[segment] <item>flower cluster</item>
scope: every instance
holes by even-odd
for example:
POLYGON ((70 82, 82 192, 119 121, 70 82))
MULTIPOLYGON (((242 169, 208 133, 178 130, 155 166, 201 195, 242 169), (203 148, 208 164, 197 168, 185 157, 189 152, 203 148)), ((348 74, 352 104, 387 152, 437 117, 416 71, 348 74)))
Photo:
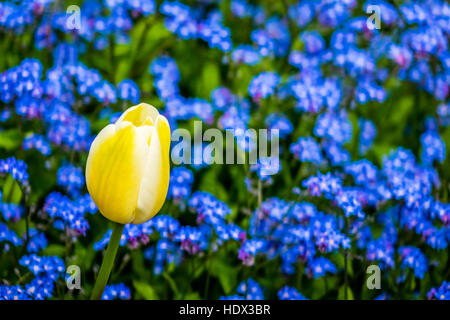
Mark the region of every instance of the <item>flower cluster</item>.
POLYGON ((450 300, 450 284, 446 281, 445 280, 439 288, 432 288, 428 294, 427 295, 428 299, 446 300, 450 300))
POLYGON ((193 181, 193 175, 192 171, 186 168, 182 167, 176 167, 171 170, 169 186, 169 189, 167 197, 168 199, 172 199, 176 202, 179 203, 184 200, 185 200, 189 197, 191 193, 191 189, 193 181))
POLYGON ((65 270, 64 262, 60 258, 55 256, 41 257, 34 254, 22 257, 19 262, 21 266, 28 268, 29 270, 35 277, 32 281, 24 286, 18 285, 10 286, 4 285, 0 285, 0 299, 5 300, 27 300, 31 299, 36 300, 42 300, 53 297, 53 293, 56 280, 62 277, 62 274, 65 270))
POLYGON ((118 283, 120 284, 108 285, 106 286, 102 296, 102 300, 112 300, 116 299, 125 300, 129 300, 131 296, 130 291, 130 289, 122 283, 118 283))
POLYGON ((303 300, 307 298, 340 298, 344 292, 360 299, 450 299, 447 266, 450 231, 449 176, 447 172, 450 116, 449 4, 441 0, 408 0, 403 2, 342 0, 282 1, 273 6, 247 0, 215 1, 96 0, 79 3, 82 14, 72 21, 54 0, 1 1, 0 6, 0 42, 6 49, 0 63, 0 252, 6 263, 0 290, 0 299, 35 299, 66 298, 70 293, 59 295, 64 261, 82 261, 88 273, 93 272, 112 234, 87 191, 84 175, 86 156, 96 133, 107 124, 115 122, 127 106, 144 102, 153 104, 169 121, 171 129, 190 133, 195 120, 200 120, 204 128, 219 128, 225 134, 232 133, 233 160, 249 159, 253 151, 261 149, 261 135, 252 135, 260 129, 268 129, 267 146, 279 146, 276 153, 259 152, 256 162, 233 165, 210 164, 195 149, 208 143, 195 141, 184 150, 194 155, 194 164, 182 160, 187 155, 177 154, 174 137, 170 153, 172 160, 167 199, 159 214, 141 225, 125 225, 118 255, 119 267, 141 277, 140 283, 121 276, 105 289, 102 299, 131 299, 152 270, 152 289, 160 298, 203 298, 303 300), (356 268, 362 269, 370 263, 382 268, 383 292, 361 292, 356 268), (367 17, 368 7, 378 5, 381 25, 367 17))
POLYGON ((207 123, 211 123, 213 119, 212 108, 211 104, 205 100, 197 98, 186 98, 180 95, 178 84, 180 76, 177 64, 171 57, 165 56, 160 56, 151 63, 149 71, 155 78, 155 85, 159 98, 166 103, 166 107, 165 114, 168 116, 169 120, 185 120, 197 117, 207 123))
POLYGON ((263 291, 261 287, 256 281, 251 278, 250 278, 246 281, 244 281, 239 284, 237 288, 237 295, 229 296, 224 296, 219 299, 221 300, 263 300, 264 296, 263 291))
POLYGON ((25 162, 21 160, 17 160, 14 156, 9 158, 0 160, 0 174, 10 174, 14 180, 18 181, 25 185, 28 184, 29 175, 27 171, 27 166, 25 162))
POLYGON ((52 219, 53 225, 56 228, 63 231, 70 231, 74 237, 86 233, 87 229, 89 229, 89 224, 85 217, 85 213, 96 213, 97 208, 89 194, 87 194, 72 201, 69 197, 57 192, 51 192, 46 199, 43 209, 42 215, 52 219))

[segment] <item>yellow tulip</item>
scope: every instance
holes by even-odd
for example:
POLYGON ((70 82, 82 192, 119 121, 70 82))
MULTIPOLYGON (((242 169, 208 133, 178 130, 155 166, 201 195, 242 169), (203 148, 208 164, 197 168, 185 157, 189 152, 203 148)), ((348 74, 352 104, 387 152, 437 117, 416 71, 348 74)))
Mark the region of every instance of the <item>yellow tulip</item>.
POLYGON ((86 166, 86 182, 88 190, 102 215, 108 219, 121 224, 131 223, 138 224, 145 222, 157 214, 164 202, 168 191, 170 168, 169 159, 170 137, 170 129, 167 119, 158 113, 157 109, 150 105, 143 103, 126 110, 116 122, 103 128, 91 145, 86 166))

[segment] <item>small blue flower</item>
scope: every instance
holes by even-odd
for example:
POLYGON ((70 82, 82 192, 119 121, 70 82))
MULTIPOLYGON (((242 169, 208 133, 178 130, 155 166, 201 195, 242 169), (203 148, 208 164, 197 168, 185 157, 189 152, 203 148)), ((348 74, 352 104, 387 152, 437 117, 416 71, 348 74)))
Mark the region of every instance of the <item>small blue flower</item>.
POLYGON ((401 267, 402 269, 411 268, 414 272, 415 276, 421 279, 424 277, 428 269, 428 263, 427 259, 420 249, 410 246, 403 246, 399 248, 399 253, 401 257, 401 262, 402 260, 401 267))
POLYGON ((282 300, 308 300, 299 292, 294 288, 293 287, 285 286, 279 290, 277 294, 279 299, 282 300))
POLYGON ((0 300, 28 300, 30 299, 28 295, 24 289, 19 285, 14 285, 10 286, 4 285, 0 285, 0 300))
POLYGON ((235 103, 236 99, 236 98, 227 87, 218 87, 211 92, 211 97, 212 103, 215 109, 220 110, 225 110, 229 107, 230 107, 235 103))
POLYGON ((338 177, 329 172, 324 175, 319 172, 316 176, 312 176, 307 179, 303 181, 302 185, 308 189, 309 193, 313 196, 319 196, 323 194, 327 198, 332 198, 342 190, 342 180, 338 177))
POLYGON ((364 155, 371 147, 377 133, 376 127, 372 121, 366 119, 360 118, 358 122, 360 128, 359 143, 359 152, 364 155))
POLYGON ((58 170, 57 175, 57 181, 59 185, 63 187, 72 195, 78 195, 83 187, 85 182, 84 175, 82 169, 69 164, 61 166, 58 170))
POLYGON ((303 42, 305 45, 306 52, 310 54, 317 54, 323 50, 324 50, 326 46, 325 42, 323 38, 318 32, 304 31, 300 36, 300 38, 303 42))
POLYGON ((317 164, 321 164, 322 160, 321 150, 319 144, 311 137, 300 137, 297 142, 290 145, 290 149, 291 153, 295 156, 295 158, 302 162, 311 162, 317 164))
POLYGON ((258 160, 257 164, 251 165, 250 170, 251 171, 256 171, 261 181, 267 181, 271 184, 271 176, 277 174, 281 169, 281 164, 279 158, 274 156, 270 156, 272 157, 262 157, 258 158, 258 160))
POLYGON ((280 77, 276 74, 272 72, 262 72, 257 76, 253 78, 249 85, 248 90, 249 93, 255 101, 259 101, 260 99, 264 99, 268 97, 274 93, 276 88, 280 81, 280 77))
POLYGON ((26 150, 34 149, 38 150, 41 154, 45 156, 49 156, 51 153, 51 149, 50 144, 46 139, 44 136, 37 134, 33 134, 31 135, 26 137, 23 142, 23 149, 26 150))
POLYGON ((189 196, 191 192, 191 188, 193 181, 193 175, 192 171, 186 168, 182 167, 176 167, 171 170, 170 176, 169 187, 167 198, 169 199, 173 199, 177 202, 180 202, 182 200, 186 200, 189 196))
POLYGON ((288 117, 283 114, 275 113, 271 113, 266 117, 265 122, 269 130, 276 129, 278 130, 280 139, 283 139, 293 131, 293 125, 289 119, 288 117))
POLYGON ((260 54, 253 47, 249 45, 240 45, 233 49, 232 54, 231 56, 233 61, 237 63, 242 63, 253 66, 259 63, 261 58, 260 54))
POLYGON ((433 288, 428 292, 427 297, 430 300, 435 300, 433 299, 440 300, 450 300, 450 282, 446 281, 444 281, 441 285, 441 286, 437 288, 433 288))
POLYGON ((267 56, 272 56, 281 57, 286 55, 289 48, 290 40, 290 36, 289 31, 286 20, 281 20, 275 17, 272 17, 266 21, 265 28, 252 31, 251 36, 252 41, 258 46, 259 53, 264 57, 267 56))
POLYGON ((119 98, 123 100, 127 100, 132 102, 134 104, 138 104, 140 100, 140 91, 136 83, 130 79, 126 79, 124 80, 118 84, 118 88, 117 89, 119 98))
POLYGON ((113 300, 117 299, 122 300, 129 300, 131 297, 130 289, 122 283, 117 284, 107 285, 104 290, 102 297, 102 300, 113 300))
POLYGON ((228 297, 224 296, 220 297, 220 300, 263 300, 264 298, 263 291, 261 287, 257 282, 250 278, 246 281, 242 281, 238 286, 237 289, 238 294, 237 295, 229 296, 228 297))
POLYGON ((433 161, 435 160, 441 163, 445 160, 446 150, 445 144, 437 131, 429 130, 421 135, 422 153, 422 160, 425 164, 432 165, 433 161))
MULTIPOLYGON (((0 203, 0 212, 2 212, 4 219, 8 221, 8 220, 17 221, 21 218, 24 212, 24 210, 22 206, 17 204, 11 203, 0 203)), ((0 200, 2 195, 0 191, 0 200)))
POLYGON ((66 226, 71 231, 73 231, 75 236, 84 234, 89 227, 88 223, 84 216, 85 213, 88 209, 84 204, 77 201, 71 201, 68 197, 56 192, 52 192, 47 197, 44 204, 43 211, 48 214, 51 218, 55 219, 54 227, 60 230, 64 230, 66 226))
POLYGON ((241 18, 252 17, 252 16, 254 12, 254 7, 245 0, 232 0, 231 3, 231 12, 237 17, 241 18))
POLYGON ((326 275, 327 271, 329 273, 336 273, 336 268, 334 264, 329 260, 323 257, 319 257, 314 259, 308 263, 308 268, 307 273, 312 277, 315 279, 326 275))
POLYGON ((314 135, 318 137, 325 137, 330 139, 340 144, 344 144, 350 141, 352 137, 352 124, 348 118, 347 114, 343 111, 336 114, 331 112, 325 113, 319 116, 316 122, 316 125, 314 129, 314 135))
POLYGON ((339 144, 333 141, 325 142, 325 143, 323 147, 328 159, 330 159, 332 165, 344 165, 350 161, 351 159, 350 153, 339 144))
POLYGON ((65 267, 64 263, 62 259, 56 256, 50 256, 40 257, 35 254, 31 254, 22 257, 19 261, 19 264, 23 266, 28 268, 34 275, 39 276, 44 276, 48 277, 52 280, 55 280, 62 276, 65 271, 65 267))
POLYGON ((314 1, 301 1, 296 4, 290 6, 289 9, 289 16, 296 24, 299 28, 301 28, 307 25, 313 18, 315 14, 314 9, 314 1))
POLYGON ((0 243, 8 241, 9 242, 15 246, 18 246, 22 244, 22 242, 21 240, 14 231, 10 230, 6 224, 2 223, 0 223, 0 243))
POLYGON ((30 229, 29 232, 29 236, 30 238, 27 245, 27 251, 30 253, 35 253, 46 248, 48 244, 47 238, 46 237, 44 233, 40 232, 35 229, 30 229))
POLYGON ((242 262, 245 266, 250 266, 254 265, 255 259, 256 254, 261 254, 265 252, 267 248, 267 244, 266 240, 262 239, 251 239, 245 241, 242 246, 239 250, 238 253, 238 258, 243 261, 242 262))
POLYGON ((5 174, 7 173, 11 174, 12 178, 17 181, 21 182, 22 184, 27 185, 28 183, 29 176, 27 172, 27 166, 25 162, 21 160, 18 160, 14 157, 10 157, 6 159, 0 159, 0 174, 5 174))

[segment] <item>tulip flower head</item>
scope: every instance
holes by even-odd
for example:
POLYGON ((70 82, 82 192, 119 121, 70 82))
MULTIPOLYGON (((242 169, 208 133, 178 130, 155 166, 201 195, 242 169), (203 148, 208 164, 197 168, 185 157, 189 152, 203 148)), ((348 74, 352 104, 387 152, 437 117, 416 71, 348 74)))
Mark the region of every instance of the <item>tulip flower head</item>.
POLYGON ((121 224, 131 223, 139 224, 147 221, 157 214, 164 202, 168 191, 170 168, 169 159, 170 137, 171 137, 169 124, 166 118, 158 113, 157 109, 150 105, 143 103, 127 109, 114 124, 110 124, 101 130, 91 145, 86 166, 86 180, 87 188, 102 215, 108 219, 121 224))

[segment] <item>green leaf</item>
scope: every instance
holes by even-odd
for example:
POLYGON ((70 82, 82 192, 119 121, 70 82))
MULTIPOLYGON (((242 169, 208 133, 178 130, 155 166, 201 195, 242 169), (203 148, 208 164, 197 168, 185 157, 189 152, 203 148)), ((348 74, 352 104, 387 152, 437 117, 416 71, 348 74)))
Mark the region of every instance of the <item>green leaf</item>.
POLYGON ((325 280, 322 278, 317 278, 319 279, 314 279, 312 283, 312 287, 313 287, 311 299, 313 300, 322 298, 326 293, 326 289, 325 280))
POLYGON ((193 279, 197 279, 204 271, 205 270, 205 266, 203 265, 202 265, 197 268, 196 269, 193 275, 193 279))
POLYGON ((171 33, 165 27, 163 21, 154 21, 152 17, 150 17, 145 20, 142 20, 135 24, 134 28, 131 31, 130 53, 121 57, 126 63, 120 66, 120 72, 116 76, 116 80, 121 80, 124 78, 131 78, 143 74, 150 61, 154 59, 159 53, 170 42, 165 42, 171 37, 171 33))
MULTIPOLYGON (((345 258, 344 253, 335 253, 331 258, 331 259, 335 264, 338 269, 344 269, 345 267, 345 258)), ((347 269, 348 275, 353 276, 354 272, 353 273, 353 268, 352 261, 350 257, 348 257, 347 260, 347 269)))
MULTIPOLYGON (((343 285, 339 288, 338 295, 338 300, 345 300, 345 285, 343 285)), ((354 300, 353 294, 351 288, 349 287, 347 287, 347 300, 354 300)))
POLYGON ((148 279, 149 277, 148 268, 145 266, 144 259, 143 255, 138 251, 134 251, 132 254, 132 260, 131 258, 133 272, 138 275, 140 279, 148 279))
POLYGON ((383 157, 388 154, 391 150, 395 149, 395 147, 389 144, 385 144, 377 143, 373 145, 372 149, 379 163, 382 163, 383 157))
POLYGON ((12 150, 18 148, 21 144, 23 139, 21 134, 19 130, 17 129, 12 129, 10 130, 1 131, 0 134, 0 148, 3 148, 7 150, 12 150))
POLYGON ((144 299, 149 300, 158 300, 158 297, 155 291, 152 286, 151 286, 147 283, 134 280, 133 281, 133 285, 136 290, 137 293, 141 295, 144 299))
POLYGON ((199 293, 197 292, 191 292, 187 294, 186 295, 184 299, 185 300, 199 300, 201 299, 199 293))
POLYGON ((391 106, 391 108, 389 116, 389 123, 392 124, 404 124, 407 119, 407 115, 412 111, 410 110, 414 110, 414 103, 415 105, 414 97, 410 95, 405 95, 394 105, 396 106, 391 106))
POLYGON ((65 247, 61 245, 55 244, 51 244, 43 250, 42 253, 45 256, 60 256, 60 257, 64 256, 65 252, 65 247))
POLYGON ((219 86, 220 82, 220 73, 217 63, 207 62, 204 66, 200 81, 197 82, 196 95, 202 98, 209 98, 211 93, 215 88, 219 86))
POLYGON ((74 255, 75 260, 71 263, 78 265, 83 269, 89 269, 95 257, 96 253, 96 251, 91 247, 85 248, 81 243, 77 242, 76 244, 75 242, 74 255))
POLYGON ((243 65, 239 67, 239 71, 234 71, 233 75, 235 78, 233 79, 234 87, 233 85, 233 90, 238 94, 243 95, 247 94, 248 85, 249 85, 254 75, 252 72, 250 67, 245 65, 243 65))
POLYGON ((218 277, 221 285, 225 294, 230 294, 237 284, 237 273, 236 269, 232 266, 229 265, 222 262, 217 262, 212 269, 211 273, 218 277))
POLYGON ((222 201, 227 202, 228 198, 228 193, 223 186, 224 185, 216 182, 220 181, 219 176, 219 167, 216 165, 212 165, 208 171, 202 176, 199 189, 203 191, 212 193, 213 194, 222 201))
POLYGON ((22 192, 17 182, 13 179, 11 175, 8 174, 5 183, 3 187, 3 194, 2 201, 6 203, 10 203, 19 204, 22 197, 22 192))
POLYGON ((139 60, 147 57, 151 55, 152 51, 160 45, 163 40, 167 38, 171 35, 170 31, 165 28, 163 21, 143 21, 138 23, 138 28, 136 28, 136 33, 132 35, 131 48, 131 56, 136 58, 139 60))
POLYGON ((166 272, 165 273, 164 271, 163 276, 166 280, 174 293, 175 297, 179 296, 179 292, 176 284, 172 277, 166 272))
POLYGON ((92 131, 96 132, 100 132, 103 128, 109 124, 109 119, 101 119, 99 120, 91 121, 91 125, 92 131))

